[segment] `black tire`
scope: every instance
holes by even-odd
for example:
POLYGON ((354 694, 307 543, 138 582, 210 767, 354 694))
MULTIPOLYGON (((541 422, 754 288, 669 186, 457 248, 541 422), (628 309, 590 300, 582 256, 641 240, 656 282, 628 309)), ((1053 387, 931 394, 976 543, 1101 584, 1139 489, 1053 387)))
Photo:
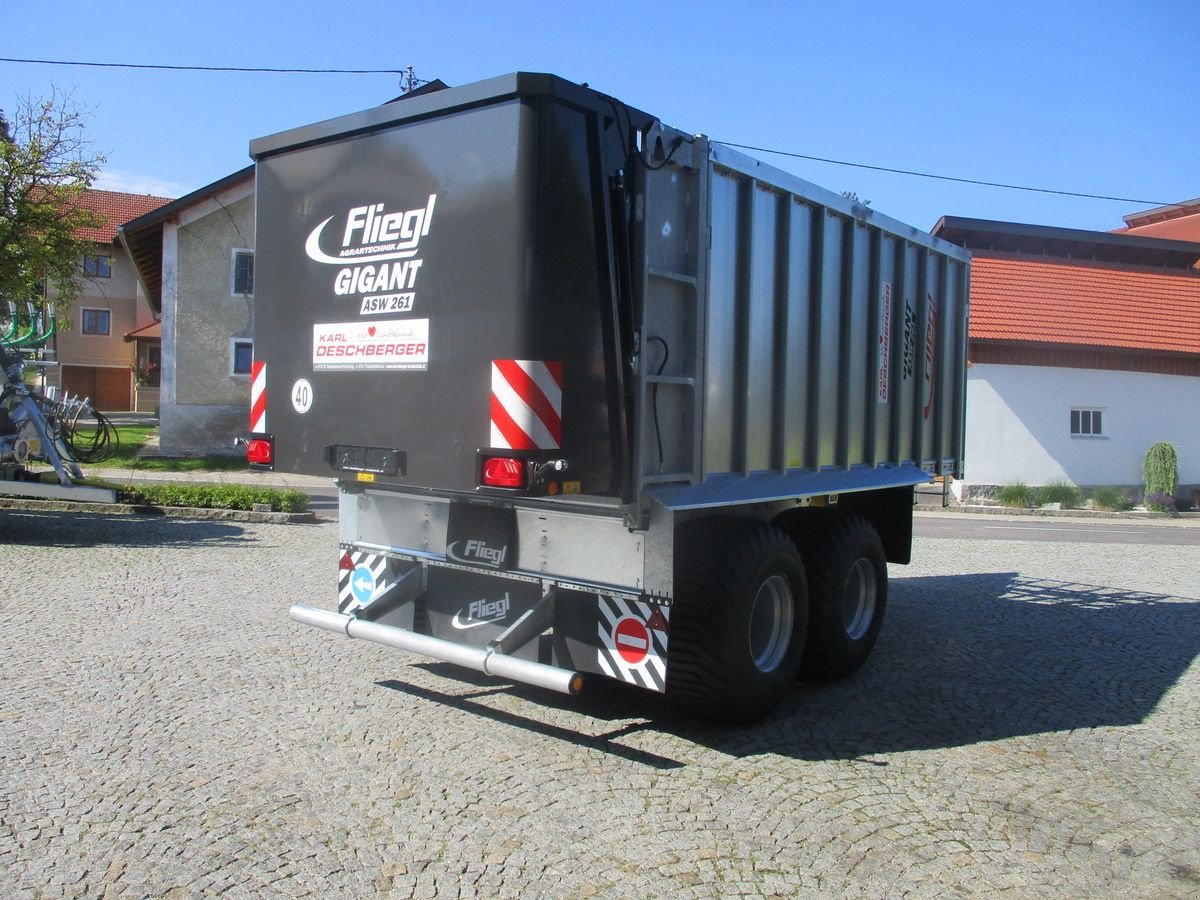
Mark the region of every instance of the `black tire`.
POLYGON ((861 516, 826 512, 808 520, 804 529, 797 536, 809 581, 810 605, 807 642, 800 672, 805 680, 825 681, 846 677, 861 667, 871 653, 882 625, 887 601, 887 573, 885 553, 878 534, 869 521, 861 516))
POLYGON ((807 588, 802 560, 793 542, 784 531, 756 520, 721 518, 690 523, 677 532, 675 554, 675 604, 672 608, 666 695, 698 716, 729 722, 750 722, 771 711, 794 684, 804 647, 808 616, 807 588))

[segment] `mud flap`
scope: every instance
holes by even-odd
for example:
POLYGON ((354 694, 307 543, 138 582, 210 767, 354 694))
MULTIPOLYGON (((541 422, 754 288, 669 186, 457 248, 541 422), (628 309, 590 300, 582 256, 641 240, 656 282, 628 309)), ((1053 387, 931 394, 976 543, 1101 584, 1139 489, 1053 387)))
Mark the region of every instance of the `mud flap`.
POLYGON ((338 577, 338 612, 402 628, 412 629, 414 624, 415 599, 424 592, 423 575, 420 566, 378 554, 355 550, 344 551, 338 577), (345 553, 350 557, 350 568, 345 565, 345 553))
POLYGON ((558 665, 581 671, 602 675, 658 692, 665 692, 666 682, 670 607, 622 596, 564 590, 560 592, 555 621, 555 657, 558 665))
MULTIPOLYGON (((429 635, 466 646, 484 647, 498 638, 526 612, 538 604, 542 597, 540 583, 492 575, 431 567, 429 574, 429 589, 424 599, 429 635)), ((512 656, 549 663, 549 648, 542 649, 540 641, 532 640, 526 645, 508 651, 512 656)))

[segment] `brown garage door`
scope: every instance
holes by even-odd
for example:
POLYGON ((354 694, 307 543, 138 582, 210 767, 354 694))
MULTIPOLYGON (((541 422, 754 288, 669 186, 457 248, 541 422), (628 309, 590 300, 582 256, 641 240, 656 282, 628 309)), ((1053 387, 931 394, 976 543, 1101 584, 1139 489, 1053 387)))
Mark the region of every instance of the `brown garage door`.
POLYGON ((128 411, 130 407, 130 380, 131 374, 127 368, 115 368, 72 366, 63 366, 63 389, 65 393, 91 398, 92 406, 102 412, 128 411))

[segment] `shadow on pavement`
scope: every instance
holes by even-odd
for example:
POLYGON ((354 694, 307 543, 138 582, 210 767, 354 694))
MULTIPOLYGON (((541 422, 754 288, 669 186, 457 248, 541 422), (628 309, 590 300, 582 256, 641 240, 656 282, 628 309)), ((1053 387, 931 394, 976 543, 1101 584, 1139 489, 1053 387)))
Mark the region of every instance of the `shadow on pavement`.
POLYGON ((887 765, 870 757, 887 753, 958 746, 1040 733, 1131 725, 1143 722, 1200 653, 1200 600, 1000 574, 893 579, 885 627, 871 660, 856 676, 831 684, 800 684, 772 715, 752 726, 726 726, 696 720, 672 708, 668 698, 593 677, 582 696, 571 698, 522 685, 504 686, 477 674, 441 663, 422 663, 424 669, 481 688, 472 696, 449 695, 390 681, 381 685, 449 704, 493 721, 530 730, 662 768, 679 763, 613 742, 638 730, 668 734, 735 757, 772 753, 808 760, 857 759, 872 765, 887 765), (497 690, 549 708, 546 719, 567 711, 618 725, 598 736, 493 708, 478 700, 497 690))
POLYGON ((0 544, 31 545, 54 547, 114 546, 131 547, 190 547, 251 541, 241 526, 228 522, 145 515, 113 515, 94 513, 0 509, 0 544))

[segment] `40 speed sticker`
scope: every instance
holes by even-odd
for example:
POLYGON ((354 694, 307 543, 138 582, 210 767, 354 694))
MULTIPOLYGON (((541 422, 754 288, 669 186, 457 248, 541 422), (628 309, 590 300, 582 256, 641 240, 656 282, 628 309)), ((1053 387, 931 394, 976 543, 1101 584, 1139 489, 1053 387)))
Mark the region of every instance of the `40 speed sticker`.
POLYGON ((293 386, 291 392, 291 399, 294 410, 299 414, 305 414, 311 409, 313 402, 313 389, 311 384, 307 379, 301 378, 296 381, 293 386))
POLYGON ((313 324, 313 371, 412 370, 427 370, 429 354, 429 319, 412 320, 313 324))

